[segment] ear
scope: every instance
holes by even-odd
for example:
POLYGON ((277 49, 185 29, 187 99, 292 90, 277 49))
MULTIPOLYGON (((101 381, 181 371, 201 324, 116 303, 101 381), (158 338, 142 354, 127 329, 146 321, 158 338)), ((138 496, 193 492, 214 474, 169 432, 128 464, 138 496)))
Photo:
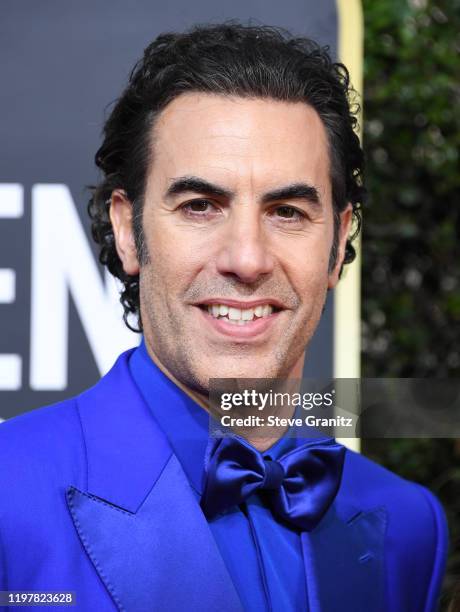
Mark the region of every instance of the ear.
POLYGON ((113 190, 111 197, 110 210, 109 214, 113 229, 118 256, 119 256, 126 274, 133 275, 139 274, 140 267, 137 257, 133 229, 133 207, 131 202, 127 197, 125 192, 121 190, 113 190))
POLYGON ((349 202, 347 206, 339 215, 340 220, 337 255, 336 262, 333 269, 329 274, 328 281, 328 288, 331 289, 335 287, 339 279, 339 274, 344 258, 347 239, 351 228, 352 218, 352 206, 349 202))

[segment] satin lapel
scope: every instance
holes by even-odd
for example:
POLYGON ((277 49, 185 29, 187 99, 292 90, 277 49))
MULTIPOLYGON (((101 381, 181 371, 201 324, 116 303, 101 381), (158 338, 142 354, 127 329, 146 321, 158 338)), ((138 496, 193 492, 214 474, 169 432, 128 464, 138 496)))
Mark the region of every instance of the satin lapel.
POLYGON ((311 532, 302 534, 302 540, 309 602, 311 612, 380 612, 384 611, 384 540, 387 518, 384 507, 365 512, 350 508, 340 517, 334 503, 319 525, 311 532))
POLYGON ((183 611, 222 610, 239 612, 242 608, 207 524, 190 488, 178 460, 172 455, 156 484, 138 511, 134 514, 70 487, 68 493, 68 504, 80 538, 96 569, 111 595, 119 610, 131 612, 145 612, 154 610, 183 611))
MULTIPOLYGON (((232 582, 199 505, 182 469, 169 444, 137 390, 129 372, 127 352, 120 356, 112 370, 94 387, 80 396, 78 402, 88 466, 87 482, 79 486, 70 486, 67 491, 68 507, 82 544, 119 610, 141 612, 154 610, 183 611, 221 610, 231 612, 242 609, 232 582)), ((159 402, 167 398, 158 397, 159 402)))

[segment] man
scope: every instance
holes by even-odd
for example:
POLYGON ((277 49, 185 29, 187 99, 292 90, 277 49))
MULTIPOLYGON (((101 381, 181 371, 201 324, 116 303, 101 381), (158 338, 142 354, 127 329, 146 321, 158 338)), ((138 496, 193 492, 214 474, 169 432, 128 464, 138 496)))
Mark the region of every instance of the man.
POLYGON ((122 281, 125 321, 143 331, 142 346, 121 355, 111 371, 94 387, 76 398, 15 418, 0 427, 2 467, 0 589, 74 592, 78 610, 190 610, 435 611, 447 548, 444 514, 436 498, 423 487, 403 480, 327 437, 266 439, 229 436, 214 439, 208 435, 209 378, 300 378, 306 348, 317 327, 328 291, 337 284, 343 266, 354 258, 349 232, 362 200, 362 154, 348 100, 348 73, 311 40, 293 39, 271 28, 225 25, 160 36, 147 48, 105 125, 104 141, 95 158, 104 178, 93 193, 89 208, 102 263, 122 281))

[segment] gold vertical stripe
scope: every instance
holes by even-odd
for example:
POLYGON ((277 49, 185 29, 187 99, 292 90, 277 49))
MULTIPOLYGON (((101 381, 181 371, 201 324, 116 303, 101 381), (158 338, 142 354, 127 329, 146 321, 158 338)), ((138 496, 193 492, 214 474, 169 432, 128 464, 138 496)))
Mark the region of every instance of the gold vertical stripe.
MULTIPOLYGON (((356 259, 350 266, 346 266, 341 280, 335 290, 334 303, 333 335, 334 343, 333 370, 335 378, 360 378, 360 348, 361 328, 360 321, 361 257, 360 241, 358 238, 354 244, 357 251, 356 259)), ((360 0, 336 0, 336 4, 338 16, 338 52, 339 60, 344 63, 350 73, 352 83, 357 92, 362 96, 363 86, 363 38, 364 31, 362 5, 360 0)), ((337 439, 351 449, 359 451, 361 441, 357 438, 337 439)), ((362 122, 362 113, 359 119, 360 127, 362 122)))

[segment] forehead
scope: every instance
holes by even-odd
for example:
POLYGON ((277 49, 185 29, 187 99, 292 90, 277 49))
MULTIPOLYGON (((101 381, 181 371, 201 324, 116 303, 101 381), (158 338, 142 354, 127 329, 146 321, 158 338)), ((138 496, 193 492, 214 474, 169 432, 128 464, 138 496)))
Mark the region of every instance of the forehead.
POLYGON ((329 160, 327 138, 323 123, 315 110, 303 102, 287 102, 268 99, 232 97, 211 94, 187 93, 176 98, 160 113, 152 133, 153 161, 151 170, 157 177, 172 178, 176 176, 192 174, 243 185, 250 183, 256 188, 269 186, 276 183, 306 180, 318 187, 325 198, 329 191, 329 160))

